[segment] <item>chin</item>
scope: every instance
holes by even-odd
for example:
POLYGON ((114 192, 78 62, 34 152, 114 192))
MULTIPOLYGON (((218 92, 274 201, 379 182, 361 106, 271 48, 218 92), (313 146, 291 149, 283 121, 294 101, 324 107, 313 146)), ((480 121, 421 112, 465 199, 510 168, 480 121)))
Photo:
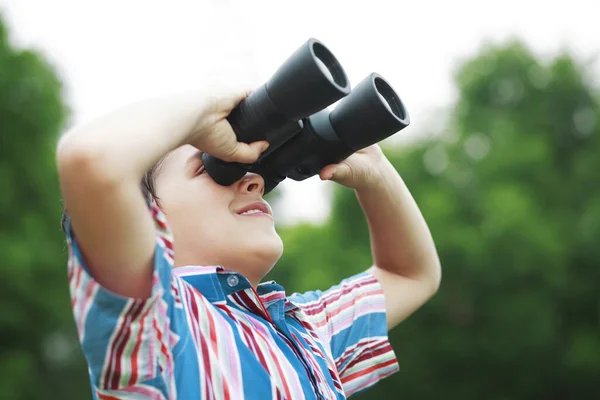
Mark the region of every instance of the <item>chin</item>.
POLYGON ((271 237, 256 237, 249 243, 244 246, 244 253, 242 256, 245 262, 252 265, 252 269, 257 269, 264 270, 264 276, 276 264, 283 253, 283 243, 278 235, 268 235, 271 237))
POLYGON ((279 236, 275 234, 276 238, 270 238, 269 240, 259 244, 250 251, 258 257, 266 262, 271 260, 271 265, 273 265, 278 261, 281 256, 283 252, 283 243, 279 236))

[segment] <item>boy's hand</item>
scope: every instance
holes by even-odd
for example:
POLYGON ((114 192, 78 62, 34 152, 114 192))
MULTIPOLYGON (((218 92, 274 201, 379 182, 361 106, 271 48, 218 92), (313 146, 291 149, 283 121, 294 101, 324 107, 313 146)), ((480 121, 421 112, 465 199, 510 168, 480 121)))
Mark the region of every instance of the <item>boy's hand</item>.
POLYGON ((248 144, 243 142, 239 142, 231 126, 226 118, 235 107, 250 94, 250 91, 238 91, 240 90, 214 96, 208 96, 202 111, 198 119, 198 123, 189 141, 190 144, 207 153, 215 157, 229 162, 252 163, 258 159, 261 153, 265 151, 268 146, 268 142, 264 141, 259 141, 248 144))
POLYGON ((383 182, 382 173, 386 168, 393 168, 383 153, 379 145, 375 144, 358 151, 339 163, 325 166, 320 172, 319 176, 323 180, 330 180, 350 188, 357 190, 367 189, 373 185, 378 185, 383 182))

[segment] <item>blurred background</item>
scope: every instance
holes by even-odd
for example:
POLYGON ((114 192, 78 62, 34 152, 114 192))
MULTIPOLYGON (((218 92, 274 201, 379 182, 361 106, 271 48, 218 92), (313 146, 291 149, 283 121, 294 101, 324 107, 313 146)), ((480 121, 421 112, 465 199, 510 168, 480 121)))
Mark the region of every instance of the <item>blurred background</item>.
MULTIPOLYGON (((0 365, 0 399, 89 399, 90 387, 71 312, 66 273, 66 248, 60 228, 61 203, 53 157, 57 137, 70 127, 137 99, 219 82, 257 86, 265 82, 287 56, 311 36, 322 40, 343 64, 354 86, 371 71, 379 72, 394 86, 408 108, 413 123, 406 130, 383 143, 384 150, 409 186, 431 228, 443 265, 443 283, 435 298, 390 334, 402 371, 353 398, 362 399, 600 399, 600 144, 599 69, 600 29, 593 1, 575 0, 564 3, 535 0, 480 2, 474 0, 399 2, 373 0, 362 2, 304 0, 300 3, 262 0, 148 1, 0 0, 0 365)), ((271 195, 286 250, 271 276, 291 292, 325 288, 371 265, 367 226, 353 192, 313 178, 304 182, 285 182, 271 195)))

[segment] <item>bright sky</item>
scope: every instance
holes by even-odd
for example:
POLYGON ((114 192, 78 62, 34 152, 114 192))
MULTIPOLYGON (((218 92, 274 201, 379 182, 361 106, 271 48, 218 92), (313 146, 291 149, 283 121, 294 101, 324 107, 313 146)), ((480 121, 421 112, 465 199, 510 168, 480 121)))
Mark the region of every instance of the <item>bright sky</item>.
MULTIPOLYGON (((8 21, 15 44, 40 48, 54 64, 66 85, 68 101, 73 111, 71 124, 87 120, 121 105, 149 96, 197 87, 214 81, 261 85, 297 47, 311 37, 321 40, 339 59, 354 86, 371 71, 381 73, 401 96, 411 116, 411 126, 402 132, 402 136, 415 135, 432 126, 444 116, 442 110, 453 102, 452 71, 461 59, 473 55, 484 41, 518 37, 524 39, 539 55, 546 56, 566 47, 583 59, 593 58, 600 48, 600 25, 596 0, 506 0, 493 2, 476 0, 423 0, 407 2, 387 0, 354 1, 344 0, 307 0, 292 3, 279 0, 105 0, 101 1, 61 0, 0 0, 0 11, 8 21)), ((303 182, 286 182, 283 186, 285 197, 284 217, 289 220, 318 220, 327 214, 327 187, 317 177, 303 182)))

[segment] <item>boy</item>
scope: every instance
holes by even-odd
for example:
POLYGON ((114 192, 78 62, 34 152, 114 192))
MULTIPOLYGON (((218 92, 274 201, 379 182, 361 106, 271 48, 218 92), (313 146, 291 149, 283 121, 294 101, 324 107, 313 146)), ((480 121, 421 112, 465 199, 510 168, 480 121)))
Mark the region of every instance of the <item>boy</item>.
POLYGON ((361 150, 340 164, 327 166, 319 173, 322 180, 331 180, 355 190, 369 224, 374 265, 363 273, 350 277, 328 291, 289 295, 275 282, 260 283, 282 254, 283 245, 275 230, 271 209, 263 199, 263 178, 250 173, 230 186, 219 186, 202 170, 202 151, 227 161, 253 163, 267 147, 267 142, 239 143, 225 117, 248 93, 230 95, 199 93, 184 94, 145 101, 123 108, 63 136, 57 148, 57 164, 68 217, 65 225, 69 250, 69 280, 76 326, 88 366, 95 399, 342 399, 369 386, 399 369, 386 333, 427 301, 437 291, 442 273, 430 231, 405 185, 377 145, 361 150))

